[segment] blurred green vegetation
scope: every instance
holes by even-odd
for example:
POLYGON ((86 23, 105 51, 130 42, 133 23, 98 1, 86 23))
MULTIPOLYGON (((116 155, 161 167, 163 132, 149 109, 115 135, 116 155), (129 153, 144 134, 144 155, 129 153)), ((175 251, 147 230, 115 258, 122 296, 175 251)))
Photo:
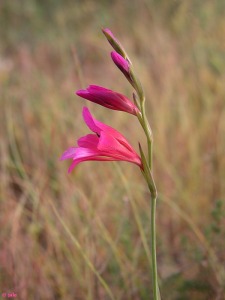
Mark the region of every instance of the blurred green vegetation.
POLYGON ((150 243, 149 228, 150 220, 148 191, 138 169, 126 163, 108 163, 88 162, 79 166, 71 175, 67 174, 68 162, 59 162, 59 158, 65 149, 75 144, 77 138, 88 132, 83 123, 81 115, 82 105, 88 105, 96 117, 121 131, 137 150, 138 141, 144 141, 140 126, 131 116, 88 103, 74 95, 74 91, 90 84, 98 84, 132 96, 132 89, 110 60, 110 47, 101 32, 101 27, 109 27, 125 47, 139 75, 147 96, 147 114, 154 133, 154 171, 159 192, 157 216, 159 276, 163 300, 186 300, 224 299, 225 265, 224 245, 225 235, 225 87, 225 0, 175 0, 85 1, 73 0, 24 0, 12 1, 2 0, 0 4, 0 205, 0 292, 16 292, 19 299, 50 299, 101 300, 112 299, 111 294, 117 300, 148 300, 151 294, 151 275, 149 263, 150 243))

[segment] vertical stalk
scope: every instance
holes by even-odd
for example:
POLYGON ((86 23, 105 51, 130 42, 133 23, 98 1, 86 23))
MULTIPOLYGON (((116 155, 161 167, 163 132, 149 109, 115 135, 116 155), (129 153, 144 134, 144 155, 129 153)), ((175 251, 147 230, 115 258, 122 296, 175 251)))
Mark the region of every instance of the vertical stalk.
POLYGON ((151 245, 152 263, 152 270, 153 288, 153 296, 155 300, 159 300, 159 293, 158 282, 157 267, 156 248, 156 228, 155 224, 156 224, 155 220, 156 204, 156 197, 155 197, 151 199, 151 245))
POLYGON ((151 189, 155 189, 155 184, 153 188, 151 180, 154 178, 146 176, 146 180, 148 184, 149 189, 151 193, 151 232, 150 230, 151 236, 151 256, 152 274, 153 294, 153 299, 155 300, 159 300, 161 299, 160 294, 158 283, 157 263, 156 248, 156 220, 155 222, 156 216, 156 208, 157 194, 156 190, 154 191, 151 189))
POLYGON ((145 111, 145 98, 143 95, 141 98, 139 94, 141 106, 141 114, 138 118, 144 130, 147 139, 148 151, 148 164, 149 168, 150 176, 146 176, 146 178, 151 195, 151 252, 152 268, 152 272, 153 294, 153 299, 155 300, 159 300, 161 299, 158 284, 157 264, 156 251, 156 220, 155 222, 156 214, 156 207, 157 193, 151 171, 152 171, 152 161, 153 145, 153 141, 152 132, 147 119, 145 111))

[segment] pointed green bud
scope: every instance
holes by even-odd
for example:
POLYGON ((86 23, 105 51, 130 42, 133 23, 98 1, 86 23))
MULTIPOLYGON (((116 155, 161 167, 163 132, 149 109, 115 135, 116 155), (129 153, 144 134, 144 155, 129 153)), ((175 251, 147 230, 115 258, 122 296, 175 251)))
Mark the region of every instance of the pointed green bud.
POLYGON ((106 29, 102 29, 103 34, 104 34, 108 41, 117 53, 119 53, 123 58, 128 60, 131 63, 124 49, 120 43, 113 34, 108 28, 104 28, 106 29))

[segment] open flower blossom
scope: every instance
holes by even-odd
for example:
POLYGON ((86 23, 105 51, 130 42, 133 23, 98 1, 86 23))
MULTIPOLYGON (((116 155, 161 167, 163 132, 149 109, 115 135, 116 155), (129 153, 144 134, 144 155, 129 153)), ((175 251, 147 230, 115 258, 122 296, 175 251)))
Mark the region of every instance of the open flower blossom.
POLYGON ((113 128, 97 120, 92 116, 87 107, 83 107, 83 117, 85 122, 89 128, 95 134, 89 134, 85 136, 78 139, 78 147, 72 147, 65 151, 62 156, 60 160, 73 159, 72 163, 69 168, 68 172, 70 173, 78 163, 85 161, 125 161, 133 163, 137 165, 142 168, 141 159, 122 134, 113 128))
POLYGON ((125 96, 119 93, 103 87, 95 85, 90 85, 87 89, 83 90, 78 90, 76 93, 77 95, 90 101, 114 110, 122 111, 135 115, 139 112, 139 110, 134 104, 134 103, 125 96))

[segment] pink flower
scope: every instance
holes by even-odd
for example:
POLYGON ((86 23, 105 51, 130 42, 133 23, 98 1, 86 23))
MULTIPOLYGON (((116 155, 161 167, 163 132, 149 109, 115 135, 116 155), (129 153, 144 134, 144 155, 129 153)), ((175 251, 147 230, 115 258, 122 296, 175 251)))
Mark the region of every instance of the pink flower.
POLYGON ((85 136, 78 139, 78 147, 72 147, 65 151, 62 156, 60 160, 72 159, 73 161, 69 168, 68 172, 70 173, 77 164, 84 161, 125 161, 133 163, 137 165, 142 168, 141 160, 139 156, 131 146, 122 134, 117 131, 113 128, 93 118, 87 107, 83 107, 83 117, 85 122, 92 132, 96 134, 89 134, 85 136))
POLYGON ((115 110, 124 111, 131 114, 136 115, 139 111, 137 107, 125 96, 109 89, 104 88, 100 86, 92 85, 90 85, 87 89, 83 90, 79 90, 75 93, 79 96, 93 102, 108 108, 115 110))
POLYGON ((130 62, 126 59, 121 56, 121 55, 114 51, 110 53, 112 54, 111 55, 112 59, 115 64, 125 76, 132 85, 133 83, 133 82, 130 70, 130 62))

